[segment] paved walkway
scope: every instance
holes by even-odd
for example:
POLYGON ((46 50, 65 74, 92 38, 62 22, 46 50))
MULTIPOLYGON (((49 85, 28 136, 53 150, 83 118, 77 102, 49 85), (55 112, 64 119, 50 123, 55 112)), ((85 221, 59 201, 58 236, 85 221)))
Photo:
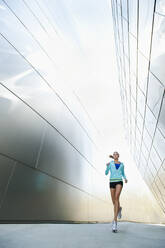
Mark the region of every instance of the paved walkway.
POLYGON ((118 233, 112 233, 111 228, 111 223, 82 224, 0 224, 0 248, 112 248, 142 248, 165 248, 165 225, 143 224, 139 223, 123 222, 118 222, 118 233))

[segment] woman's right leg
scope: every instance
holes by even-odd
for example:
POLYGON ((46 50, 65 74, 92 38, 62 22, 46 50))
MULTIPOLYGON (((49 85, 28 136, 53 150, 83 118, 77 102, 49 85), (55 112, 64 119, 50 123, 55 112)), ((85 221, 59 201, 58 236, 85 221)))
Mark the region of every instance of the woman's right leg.
POLYGON ((110 188, 111 196, 112 202, 115 207, 115 188, 110 188))
POLYGON ((120 205, 119 200, 119 199, 122 189, 123 186, 119 184, 117 184, 115 188, 115 200, 114 215, 114 220, 117 221, 117 217, 120 205))
POLYGON ((115 195, 116 189, 114 188, 110 188, 111 196, 112 201, 114 208, 114 218, 113 221, 115 218, 115 195))
MULTIPOLYGON (((114 208, 114 219, 115 217, 115 196, 116 192, 115 194, 116 190, 116 186, 115 188, 110 188, 111 196, 112 201, 114 208)), ((119 201, 118 208, 118 212, 120 207, 120 203, 119 201)))

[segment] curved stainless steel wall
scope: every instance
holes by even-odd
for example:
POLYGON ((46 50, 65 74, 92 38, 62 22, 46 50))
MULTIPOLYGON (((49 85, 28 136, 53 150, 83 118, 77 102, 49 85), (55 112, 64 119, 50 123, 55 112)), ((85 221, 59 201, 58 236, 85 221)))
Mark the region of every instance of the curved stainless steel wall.
POLYGON ((144 180, 155 197, 164 213, 165 213, 165 78, 164 67, 165 37, 164 33, 165 27, 165 0, 112 0, 114 27, 116 42, 116 51, 118 62, 119 79, 121 88, 121 94, 123 102, 123 109, 125 120, 125 126, 127 133, 128 141, 137 166, 144 180))
POLYGON ((95 132, 81 105, 67 85, 62 76, 63 71, 59 67, 61 60, 60 54, 65 53, 67 44, 66 44, 58 22, 60 18, 54 10, 59 4, 55 1, 24 1, 20 0, 14 1, 0 1, 0 220, 71 220, 75 221, 108 220, 110 211, 109 204, 108 184, 105 180, 104 170, 99 172, 101 153, 95 142, 95 132))

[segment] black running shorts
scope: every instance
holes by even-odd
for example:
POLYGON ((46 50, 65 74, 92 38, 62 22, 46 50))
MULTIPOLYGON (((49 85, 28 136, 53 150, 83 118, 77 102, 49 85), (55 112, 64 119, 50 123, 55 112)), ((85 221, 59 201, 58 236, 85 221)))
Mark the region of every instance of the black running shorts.
POLYGON ((109 187, 111 188, 115 188, 117 184, 121 184, 123 187, 123 181, 118 181, 116 182, 109 182, 109 187))

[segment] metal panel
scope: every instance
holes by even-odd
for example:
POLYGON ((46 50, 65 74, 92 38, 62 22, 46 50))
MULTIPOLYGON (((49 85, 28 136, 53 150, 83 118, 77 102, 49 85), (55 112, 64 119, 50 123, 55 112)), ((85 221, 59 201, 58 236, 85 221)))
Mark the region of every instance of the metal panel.
POLYGON ((58 132, 51 127, 49 127, 46 132, 45 139, 41 152, 38 162, 38 168, 43 171, 58 178, 78 187, 81 189, 88 191, 86 192, 91 192, 91 165, 80 155, 76 149, 72 147, 70 143, 65 140, 58 132))
POLYGON ((56 75, 54 65, 52 62, 44 52, 42 48, 39 45, 27 31, 27 30, 11 11, 10 11, 8 7, 6 7, 5 3, 1 1, 0 15, 0 19, 1 33, 5 38, 8 42, 9 41, 12 45, 35 69, 42 74, 42 76, 48 79, 49 78, 52 80, 54 76, 54 80, 56 79, 56 75), (52 77, 52 75, 53 74, 49 72, 54 72, 52 77), (6 20, 5 22, 2 20, 6 20))
POLYGON ((137 89, 137 107, 142 116, 144 116, 145 106, 145 96, 143 92, 141 91, 139 87, 137 89))
MULTIPOLYGON (((164 169, 162 164, 158 172, 158 175, 161 181, 165 188, 165 167, 164 169)), ((165 194, 165 189, 164 191, 164 196, 165 194)))
POLYGON ((162 84, 150 73, 148 85, 148 92, 147 99, 147 103, 150 108, 157 119, 159 112, 161 103, 164 91, 164 88, 162 84))
POLYGON ((124 16, 128 21, 128 9, 127 2, 129 1, 125 0, 123 0, 121 1, 122 9, 122 16, 124 16))
POLYGON ((154 21, 153 38, 152 42, 151 61, 150 69, 153 74, 160 80, 163 85, 165 85, 165 72, 164 68, 165 60, 165 45, 164 47, 165 41, 164 29, 165 23, 165 16, 161 16, 157 14, 155 14, 154 21))
POLYGON ((19 163, 16 167, 14 174, 10 183, 8 189, 7 193, 0 212, 0 219, 3 220, 68 220, 88 220, 88 196, 84 193, 70 186, 44 174, 34 169, 24 166, 19 163))
POLYGON ((152 139, 148 132, 146 128, 144 126, 143 137, 143 141, 146 146, 147 146, 148 150, 150 150, 152 142, 152 139))
POLYGON ((165 187, 162 183, 158 175, 155 180, 155 182, 160 192, 161 196, 165 196, 165 187))
POLYGON ((9 180, 12 173, 14 167, 15 161, 12 160, 4 156, 0 155, 0 207, 1 205, 6 192, 9 180))
POLYGON ((162 161, 165 159, 165 138, 161 133, 157 127, 154 139, 153 144, 155 148, 156 149, 159 156, 162 161))
POLYGON ((157 171, 157 167, 155 167, 155 166, 151 159, 149 159, 148 164, 149 169, 151 172, 154 178, 156 177, 157 171))
MULTIPOLYGON (((78 150, 92 162, 91 153, 91 147, 93 146, 93 142, 85 129, 79 121, 68 108, 65 104, 57 95, 34 70, 28 64, 3 38, 0 38, 1 49, 2 59, 0 63, 3 73, 0 73, 0 79, 3 83, 3 84, 11 90, 43 117, 62 133, 78 150), (67 128, 65 127, 67 122, 67 128), (84 142, 87 144, 84 146, 84 142)), ((73 107, 77 104, 73 101, 73 107)), ((73 94, 69 97, 72 98, 73 94)))
POLYGON ((165 136, 165 94, 164 92, 163 100, 162 104, 159 118, 158 122, 158 126, 164 136, 165 136))
POLYGON ((135 37, 133 35, 129 34, 129 38, 130 54, 130 68, 131 72, 135 74, 136 76, 136 70, 137 66, 136 61, 137 63, 137 41, 135 37))
POLYGON ((152 182, 153 184, 154 178, 154 177, 150 169, 150 167, 148 167, 146 168, 145 179, 150 187, 151 187, 152 182))
POLYGON ((165 15, 165 1, 163 0, 156 0, 156 12, 161 13, 159 14, 165 15))
POLYGON ((27 73, 31 73, 31 69, 27 64, 25 60, 19 56, 16 50, 1 36, 0 37, 0 57, 1 55, 0 66, 1 70, 0 71, 0 82, 9 82, 9 85, 13 83, 16 86, 14 87, 18 87, 19 85, 19 81, 23 76, 29 74, 27 73), (15 83, 16 79, 18 83, 15 83))
POLYGON ((39 117, 28 107, 19 99, 4 87, 0 85, 0 93, 1 91, 0 100, 1 111, 0 122, 0 130, 4 130, 1 132, 0 145, 0 152, 9 156, 17 160, 24 162, 30 166, 34 166, 37 158, 38 150, 40 145, 43 129, 45 124, 40 117, 39 117))
POLYGON ((160 167, 162 162, 157 152, 154 147, 153 145, 150 152, 150 157, 152 161, 152 162, 154 165, 154 166, 156 169, 158 171, 160 167))
POLYGON ((146 94, 147 82, 148 76, 148 72, 149 60, 147 60, 139 51, 138 54, 138 85, 143 92, 145 94, 146 94))
POLYGON ((138 2, 137 0, 131 1, 133 0, 128 0, 129 6, 128 5, 129 9, 129 29, 131 30, 129 30, 133 35, 137 36, 137 10, 138 2))
POLYGON ((148 107, 147 105, 146 107, 146 111, 145 122, 145 126, 151 136, 151 138, 154 134, 156 127, 156 123, 157 121, 155 117, 151 111, 148 107))
POLYGON ((29 33, 39 44, 44 53, 53 60, 55 57, 54 62, 58 60, 60 60, 60 53, 62 49, 62 40, 60 40, 56 33, 51 26, 51 25, 41 12, 40 8, 38 7, 37 9, 37 4, 32 1, 33 0, 26 2, 21 0, 17 0, 16 2, 10 0, 6 0, 6 6, 8 6, 15 15, 25 27, 27 29, 27 33, 29 33), (53 54, 52 51, 57 53, 53 54))
POLYGON ((152 25, 153 16, 154 8, 154 4, 155 0, 139 0, 139 48, 147 58, 149 58, 150 48, 151 39, 152 25))

